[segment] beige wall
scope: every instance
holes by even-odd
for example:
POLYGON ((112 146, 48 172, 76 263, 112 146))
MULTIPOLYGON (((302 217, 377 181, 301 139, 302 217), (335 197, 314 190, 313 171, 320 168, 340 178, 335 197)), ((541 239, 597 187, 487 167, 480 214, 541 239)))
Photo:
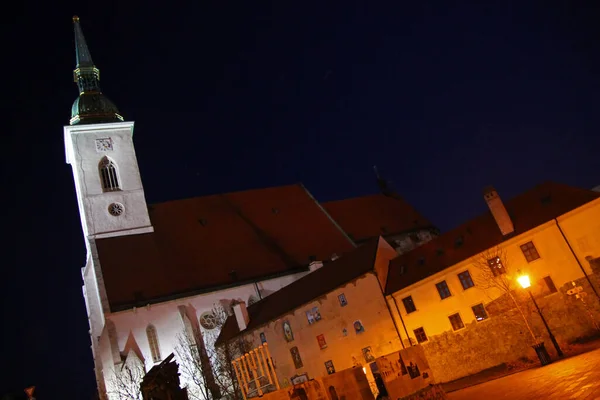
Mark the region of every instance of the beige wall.
POLYGON ((306 305, 252 332, 252 338, 256 347, 260 344, 260 333, 264 331, 276 368, 276 372, 281 385, 285 387, 293 376, 307 373, 309 379, 327 376, 325 362, 329 360, 333 362, 336 371, 341 371, 357 364, 366 365, 361 349, 371 346, 373 356, 376 357, 398 351, 401 345, 379 286, 378 278, 372 273, 368 273, 353 281, 306 305), (312 307, 318 307, 322 319, 310 325, 305 313, 312 307), (290 352, 291 347, 297 347, 304 367, 296 369, 290 352), (284 339, 283 324, 286 319, 290 323, 294 337, 294 341, 288 342, 284 339), (352 324, 359 319, 364 327, 364 332, 356 334, 352 324), (324 335, 328 347, 320 349, 317 337, 320 333, 324 335), (347 306, 341 307, 338 296, 343 293, 347 300, 347 306), (344 327, 347 331, 347 337, 343 333, 344 327))
MULTIPOLYGON (((403 339, 406 335, 402 326, 402 319, 409 335, 417 343, 413 330, 422 326, 429 339, 443 337, 437 335, 461 335, 466 339, 471 334, 463 333, 464 329, 453 331, 448 316, 458 312, 461 316, 464 325, 470 329, 479 326, 484 330, 486 324, 496 325, 491 321, 501 316, 491 315, 487 320, 476 322, 471 307, 482 302, 486 306, 504 292, 497 290, 483 288, 484 281, 481 269, 477 266, 485 257, 478 255, 446 269, 406 288, 394 293, 402 318, 400 319, 392 298, 388 296, 387 300, 392 307, 394 317, 401 328, 403 339), (476 286, 464 290, 457 275, 465 270, 469 271, 476 286), (448 298, 442 300, 435 285, 443 280, 447 283, 452 295, 448 298), (418 311, 407 314, 401 299, 411 295, 418 311)), ((550 276, 559 292, 543 296, 537 301, 541 304, 554 301, 565 304, 568 295, 560 293, 561 287, 575 280, 581 281, 584 275, 581 269, 554 221, 550 221, 542 226, 504 242, 500 247, 507 269, 507 276, 514 280, 519 275, 518 270, 529 275, 533 284, 538 281, 537 288, 533 288, 534 293, 545 285, 539 281, 545 277, 550 276), (541 258, 528 263, 519 246, 532 240, 541 258)), ((600 200, 596 200, 557 219, 587 272, 592 272, 585 257, 600 257, 600 200)), ((560 321, 556 320, 554 329, 560 334, 560 321)), ((514 287, 517 292, 524 291, 515 281, 514 287)), ((538 320, 530 315, 530 323, 537 324, 538 320)), ((536 334, 543 333, 543 328, 533 329, 536 334)), ((592 296, 589 301, 598 301, 592 296)), ((428 341, 422 344, 427 349, 428 341)), ((522 340, 529 340, 525 334, 522 340)), ((436 340, 436 350, 439 346, 436 340)))

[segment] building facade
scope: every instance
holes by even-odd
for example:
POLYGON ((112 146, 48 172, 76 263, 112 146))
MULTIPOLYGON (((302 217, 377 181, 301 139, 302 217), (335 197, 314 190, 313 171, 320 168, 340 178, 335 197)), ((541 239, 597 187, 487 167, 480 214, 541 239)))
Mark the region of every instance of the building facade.
POLYGON ((422 343, 437 378, 447 382, 504 363, 513 362, 523 357, 536 358, 530 346, 544 340, 552 355, 555 351, 527 293, 529 289, 544 309, 554 335, 565 346, 581 338, 595 334, 594 320, 585 316, 592 310, 595 318, 600 317, 598 271, 592 267, 600 257, 600 197, 593 192, 547 182, 509 201, 505 207, 494 189, 485 193, 491 212, 439 237, 408 254, 402 255, 392 262, 386 293, 396 321, 403 326, 406 343, 422 343), (532 288, 525 290, 518 284, 517 278, 523 275, 530 276, 532 288), (587 295, 583 303, 568 291, 580 286, 587 295))
POLYGON ((124 120, 117 108, 101 91, 99 70, 93 62, 78 20, 74 17, 77 66, 73 74, 80 93, 73 105, 70 124, 64 127, 66 160, 72 169, 87 252, 85 265, 82 269, 83 290, 90 327, 91 343, 100 398, 135 398, 138 394, 126 393, 134 386, 122 381, 127 374, 142 374, 171 353, 176 353, 183 336, 193 338, 191 345, 200 355, 200 364, 211 390, 204 397, 219 398, 210 362, 212 344, 220 328, 218 312, 231 313, 231 303, 242 301, 250 304, 266 297, 309 273, 309 265, 317 261, 326 262, 356 248, 358 243, 384 234, 412 247, 431 239, 438 230, 398 196, 385 193, 337 202, 319 204, 303 185, 294 185, 193 198, 152 205, 147 205, 133 140, 134 122, 124 120))
POLYGON ((247 308, 243 303, 235 306, 244 309, 228 319, 217 344, 221 346, 240 339, 248 341, 253 349, 267 342, 281 387, 328 375, 353 367, 362 367, 370 382, 374 383, 372 368, 376 357, 392 353, 402 348, 399 332, 392 318, 383 293, 389 263, 398 253, 382 238, 368 242, 331 263, 315 265, 313 272, 289 285, 271 296, 247 308))
MULTIPOLYGON (((557 353, 527 291, 537 300, 559 345, 566 348, 572 343, 598 334, 600 314, 600 197, 598 193, 549 182, 538 186, 505 203, 493 188, 485 189, 484 198, 490 211, 406 253, 392 256, 389 264, 375 262, 371 273, 363 272, 361 278, 344 285, 334 279, 326 290, 311 292, 317 274, 304 277, 271 297, 249 307, 246 320, 231 331, 224 328, 222 338, 249 336, 255 347, 266 341, 272 354, 281 385, 287 385, 300 377, 317 378, 335 370, 361 365, 372 382, 373 378, 366 359, 360 356, 361 352, 379 357, 416 344, 421 345, 437 382, 451 381, 501 364, 537 359, 532 346, 543 341, 554 358, 557 353), (280 300, 278 312, 265 312, 276 308, 270 301, 285 297, 293 297, 293 293, 303 293, 302 302, 289 304, 280 300), (370 326, 375 329, 374 336, 356 334, 352 328, 354 321, 366 333, 370 326), (527 289, 518 286, 517 277, 528 275, 533 285, 527 289), (341 295, 348 306, 342 306, 341 295)), ((345 270, 353 263, 365 263, 360 254, 368 248, 366 244, 336 262, 346 266, 335 271, 345 270)))

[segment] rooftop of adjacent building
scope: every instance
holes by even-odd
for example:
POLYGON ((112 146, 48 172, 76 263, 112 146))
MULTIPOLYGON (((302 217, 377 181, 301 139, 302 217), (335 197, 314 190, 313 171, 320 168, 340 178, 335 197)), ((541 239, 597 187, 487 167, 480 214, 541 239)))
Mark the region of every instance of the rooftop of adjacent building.
POLYGON ((503 203, 514 226, 514 232, 506 236, 502 234, 492 213, 489 211, 436 238, 412 251, 398 257, 391 262, 387 283, 386 294, 391 294, 436 273, 497 245, 508 239, 532 229, 600 197, 600 193, 553 182, 545 182, 503 203))
MULTIPOLYGON (((326 263, 320 268, 263 299, 251 305, 247 309, 250 320, 245 331, 251 331, 306 304, 359 277, 373 270, 381 239, 379 238, 370 240, 353 251, 348 252, 332 262, 326 263)), ((216 344, 220 345, 236 337, 240 332, 236 317, 232 315, 226 321, 222 329, 216 344)))

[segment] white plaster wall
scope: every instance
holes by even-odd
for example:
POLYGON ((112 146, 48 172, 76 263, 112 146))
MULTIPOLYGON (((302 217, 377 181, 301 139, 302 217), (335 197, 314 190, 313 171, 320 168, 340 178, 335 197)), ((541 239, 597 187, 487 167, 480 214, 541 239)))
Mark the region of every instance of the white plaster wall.
POLYGON ((151 232, 151 226, 133 143, 133 122, 71 126, 64 126, 66 155, 67 163, 72 165, 84 235, 86 236, 116 232, 120 235, 126 234, 126 230, 136 230, 131 233, 139 233, 141 228, 151 232), (99 162, 105 156, 109 157, 116 165, 121 191, 103 193, 98 168, 99 162), (96 148, 96 139, 111 138, 113 143, 113 151, 98 152, 96 148), (116 218, 108 213, 108 206, 114 202, 122 203, 125 207, 125 212, 116 218))
MULTIPOLYGON (((179 343, 178 335, 182 333, 184 328, 177 306, 192 306, 196 311, 196 320, 205 312, 211 311, 215 304, 219 304, 220 300, 242 300, 247 302, 251 295, 257 296, 256 287, 253 283, 219 291, 187 297, 119 312, 106 315, 115 323, 117 334, 117 339, 119 351, 123 351, 130 333, 132 334, 143 355, 146 371, 150 370, 154 365, 145 329, 151 324, 156 328, 158 338, 161 357, 166 358, 169 354, 174 353, 179 343)), ((258 282, 258 288, 264 293, 271 293, 278 290, 299 279, 308 273, 304 272, 258 282)), ((108 386, 108 377, 111 376, 114 365, 108 338, 102 340, 104 345, 100 346, 102 353, 102 368, 107 377, 105 382, 108 386)), ((182 386, 187 384, 182 376, 182 386)))

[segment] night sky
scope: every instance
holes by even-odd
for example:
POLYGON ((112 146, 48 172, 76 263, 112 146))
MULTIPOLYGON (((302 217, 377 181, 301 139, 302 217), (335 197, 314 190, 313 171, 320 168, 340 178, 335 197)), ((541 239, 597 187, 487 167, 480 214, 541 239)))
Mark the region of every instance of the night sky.
POLYGON ((189 197, 301 182, 321 201, 374 193, 377 189, 372 166, 376 165, 399 193, 444 231, 484 211, 481 188, 492 183, 506 199, 548 179, 586 188, 600 185, 600 11, 581 1, 456 2, 462 6, 395 1, 393 6, 346 2, 288 2, 223 1, 171 2, 130 1, 13 3, 2 21, 3 117, 2 188, 3 238, 1 286, 2 324, 0 394, 34 384, 39 388, 38 399, 89 398, 95 386, 80 272, 86 258, 70 165, 65 164, 63 132, 78 90, 73 82, 74 56, 72 15, 79 15, 92 56, 101 73, 102 90, 119 108, 125 119, 136 121, 134 139, 147 199, 151 203, 189 197))

